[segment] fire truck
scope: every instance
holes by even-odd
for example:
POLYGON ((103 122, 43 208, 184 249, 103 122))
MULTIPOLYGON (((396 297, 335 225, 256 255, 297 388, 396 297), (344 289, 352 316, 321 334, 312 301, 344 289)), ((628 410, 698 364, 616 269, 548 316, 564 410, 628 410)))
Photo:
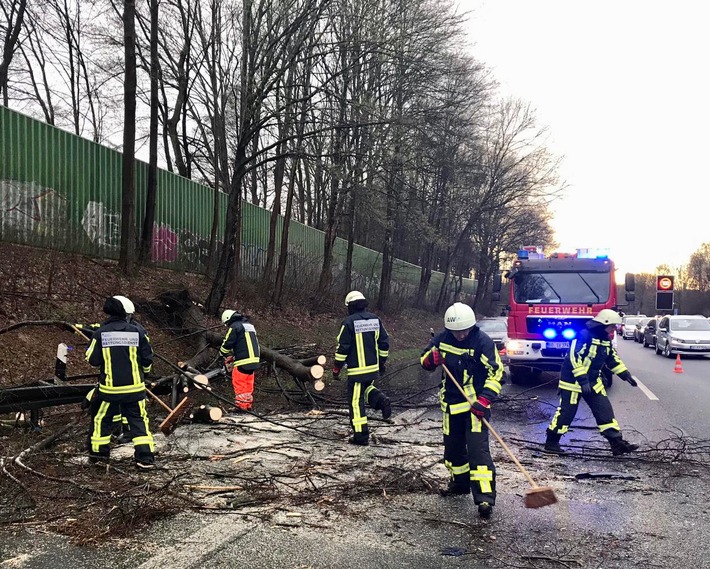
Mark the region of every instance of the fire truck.
MULTIPOLYGON (((576 253, 556 253, 546 256, 540 247, 533 246, 520 249, 511 269, 496 278, 493 285, 493 299, 500 302, 504 277, 508 285, 508 303, 505 309, 508 319, 508 341, 506 345, 511 381, 516 384, 532 376, 537 377, 544 371, 558 372, 573 340, 593 316, 604 308, 619 309, 614 265, 604 250, 577 249, 576 253)), ((634 274, 625 274, 626 302, 634 301, 634 274)), ((611 373, 605 369, 605 385, 611 386, 611 373)))

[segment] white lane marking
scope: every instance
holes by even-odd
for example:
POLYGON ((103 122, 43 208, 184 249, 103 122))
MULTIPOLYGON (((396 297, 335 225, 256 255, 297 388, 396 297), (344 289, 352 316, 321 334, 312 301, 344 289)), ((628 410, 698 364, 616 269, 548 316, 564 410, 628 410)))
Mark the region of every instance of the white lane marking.
POLYGON ((658 401, 659 399, 649 388, 644 385, 638 377, 634 376, 633 376, 637 383, 637 385, 641 390, 649 399, 650 400, 654 400, 658 401))

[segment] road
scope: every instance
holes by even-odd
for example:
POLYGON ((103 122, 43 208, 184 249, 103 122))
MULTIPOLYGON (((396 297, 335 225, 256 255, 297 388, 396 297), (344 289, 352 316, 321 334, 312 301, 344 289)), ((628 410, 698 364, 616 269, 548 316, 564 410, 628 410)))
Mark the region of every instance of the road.
POLYGON ((654 350, 632 341, 619 340, 618 351, 626 365, 646 389, 635 389, 616 378, 610 393, 617 414, 624 425, 633 427, 652 441, 665 437, 670 429, 680 429, 685 436, 703 439, 710 433, 710 417, 706 410, 710 395, 710 358, 703 356, 681 356, 683 373, 674 373, 676 361, 655 354, 654 350), (653 400, 653 395, 659 399, 653 400))

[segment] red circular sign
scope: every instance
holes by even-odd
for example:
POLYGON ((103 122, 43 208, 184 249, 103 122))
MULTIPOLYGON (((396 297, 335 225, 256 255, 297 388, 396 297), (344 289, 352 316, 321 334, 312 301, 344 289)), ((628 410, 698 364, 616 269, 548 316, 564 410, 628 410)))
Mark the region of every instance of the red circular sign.
POLYGON ((668 290, 672 288, 673 284, 673 280, 667 277, 665 277, 658 280, 658 287, 663 290, 668 290))

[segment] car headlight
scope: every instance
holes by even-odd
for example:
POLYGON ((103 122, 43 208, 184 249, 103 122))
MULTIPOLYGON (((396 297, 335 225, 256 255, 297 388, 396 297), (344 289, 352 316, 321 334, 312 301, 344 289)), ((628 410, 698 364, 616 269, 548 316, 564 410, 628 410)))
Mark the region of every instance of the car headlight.
POLYGON ((683 343, 684 343, 682 339, 673 337, 670 337, 669 340, 671 344, 675 345, 679 345, 683 343))

